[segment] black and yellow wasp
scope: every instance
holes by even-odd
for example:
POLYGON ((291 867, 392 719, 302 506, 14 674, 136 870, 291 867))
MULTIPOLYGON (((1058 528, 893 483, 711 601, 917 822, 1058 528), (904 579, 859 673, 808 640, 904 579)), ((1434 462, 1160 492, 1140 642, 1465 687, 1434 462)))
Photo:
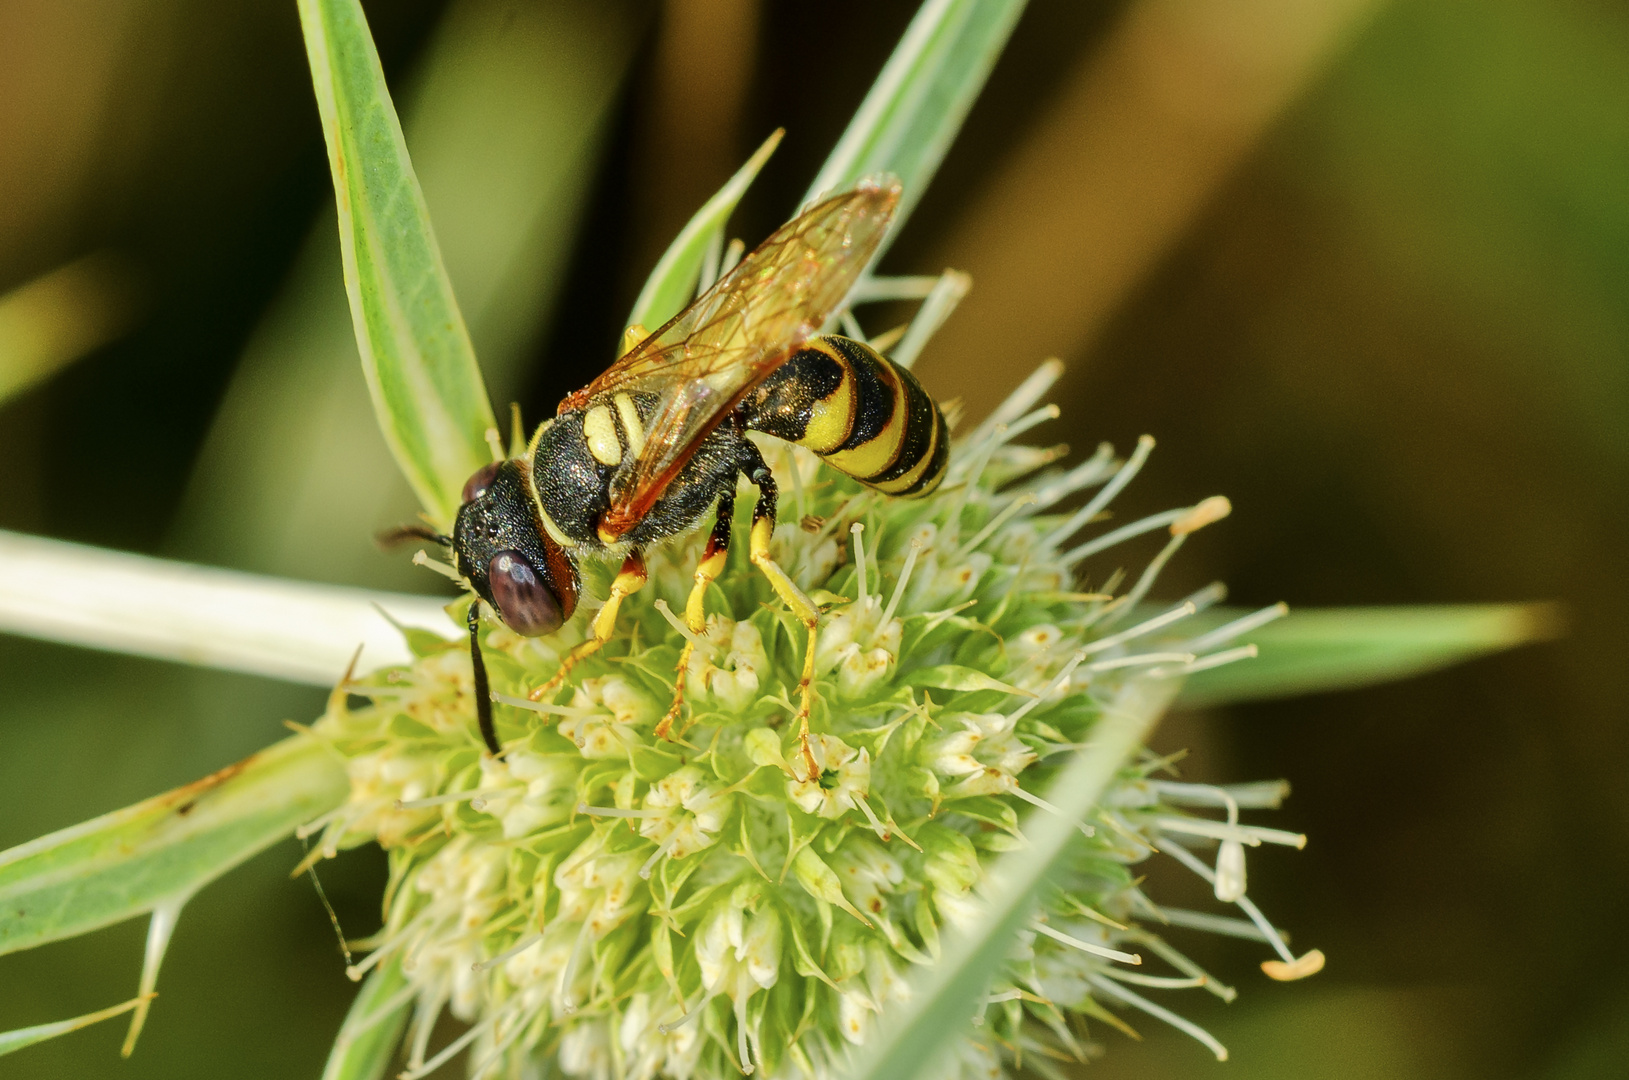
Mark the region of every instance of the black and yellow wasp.
MULTIPOLYGON (((611 639, 620 603, 645 584, 644 549, 693 528, 711 509, 714 519, 684 615, 697 635, 705 630, 704 596, 725 565, 738 475, 745 475, 759 491, 750 534, 750 559, 809 632, 799 692, 799 732, 808 740, 818 608, 771 557, 778 494, 775 479, 747 432, 758 431, 811 449, 836 469, 883 493, 904 497, 926 495, 943 479, 949 436, 942 412, 909 372, 856 340, 817 334, 838 312, 886 233, 900 196, 897 182, 871 182, 819 202, 782 227, 677 316, 652 334, 630 328, 638 342, 589 386, 568 396, 519 457, 485 466, 468 480, 451 538, 457 570, 478 597, 467 615, 480 728, 489 750, 501 754, 493 728, 487 682, 479 644, 480 601, 485 601, 511 630, 528 637, 552 633, 570 618, 579 600, 579 559, 624 556, 588 639, 571 652, 553 678, 530 694, 537 701, 557 689, 573 666, 611 639)), ((683 674, 693 646, 684 646, 674 700, 656 735, 668 736, 682 706, 683 674)))

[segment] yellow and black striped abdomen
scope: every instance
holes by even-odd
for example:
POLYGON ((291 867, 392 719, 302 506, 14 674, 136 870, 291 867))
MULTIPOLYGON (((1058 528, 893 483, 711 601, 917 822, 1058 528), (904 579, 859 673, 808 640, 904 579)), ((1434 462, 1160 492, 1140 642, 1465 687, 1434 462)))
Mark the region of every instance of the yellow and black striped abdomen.
POLYGON ((809 448, 835 468, 886 494, 902 497, 922 496, 934 490, 942 479, 948 455, 948 432, 941 411, 911 373, 861 343, 838 335, 815 338, 771 374, 740 406, 747 427, 809 448))

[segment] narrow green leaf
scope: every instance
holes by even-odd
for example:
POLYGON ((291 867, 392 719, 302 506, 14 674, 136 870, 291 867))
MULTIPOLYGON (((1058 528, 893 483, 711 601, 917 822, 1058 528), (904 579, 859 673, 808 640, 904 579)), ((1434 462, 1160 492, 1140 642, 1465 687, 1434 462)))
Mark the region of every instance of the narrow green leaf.
POLYGON ((299 824, 337 807, 348 794, 348 779, 339 757, 315 738, 298 734, 212 775, 132 806, 0 852, 0 955, 83 933, 145 913, 191 893, 287 835, 299 824))
POLYGON ((696 212, 662 256, 649 276, 630 313, 627 326, 639 325, 654 331, 679 311, 692 299, 708 247, 718 243, 731 213, 783 137, 784 130, 776 130, 721 189, 696 212))
POLYGON ((370 974, 353 1001, 330 1053, 321 1080, 379 1080, 394 1058, 412 1006, 412 996, 402 994, 408 983, 401 970, 399 957, 393 957, 370 974))
POLYGON ((395 457, 431 518, 444 528, 450 527, 459 505, 462 485, 471 473, 491 459, 484 436, 496 423, 462 316, 459 312, 359 0, 299 0, 299 10, 335 188, 344 272, 356 337, 378 420, 395 457))
POLYGON ((38 638, 333 687, 362 646, 358 672, 411 661, 404 629, 455 637, 457 629, 445 616, 442 599, 287 580, 131 554, 0 530, 0 631, 38 638))
MULTIPOLYGON (((1348 688, 1393 680, 1440 668, 1470 658, 1557 636, 1563 628, 1562 614, 1554 604, 1532 603, 1292 610, 1288 616, 1240 636, 1239 643, 1255 643, 1259 656, 1194 674, 1188 680, 1179 699, 1182 705, 1203 705, 1281 697, 1348 688)), ((1210 617, 1217 623, 1243 612, 1228 612, 1210 617)))
POLYGON ((146 995, 137 997, 117 1005, 73 1018, 0 1033, 0 1056, 4 1056, 40 1042, 64 1035, 129 1011, 154 995, 146 995))
POLYGON ((898 231, 933 176, 999 56, 1025 6, 1024 0, 925 0, 845 132, 806 193, 805 204, 823 193, 845 189, 865 176, 882 172, 893 173, 905 187, 893 230, 898 231))
POLYGON ((910 1000, 886 1013, 874 1039, 866 1043, 848 1080, 934 1080, 946 1074, 944 1057, 967 1030, 978 1003, 1032 911, 1034 895, 1078 835, 1075 823, 1082 820, 1167 707, 1174 689, 1170 680, 1140 680, 1129 683, 1105 709, 1090 736, 1089 746, 1053 783, 1045 796, 1061 810, 1061 815, 1033 811, 1022 823, 1028 846, 1001 858, 988 878, 996 884, 988 897, 985 916, 976 932, 945 934, 940 962, 917 972, 910 1000))

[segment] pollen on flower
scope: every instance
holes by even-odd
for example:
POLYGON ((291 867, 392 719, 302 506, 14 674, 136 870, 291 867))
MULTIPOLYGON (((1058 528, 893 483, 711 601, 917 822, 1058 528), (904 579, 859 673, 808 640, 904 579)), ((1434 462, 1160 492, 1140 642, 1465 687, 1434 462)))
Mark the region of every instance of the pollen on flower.
MULTIPOLYGON (((979 926, 995 859, 1025 845, 1025 815, 1062 813, 1045 795, 1058 770, 1090 744, 1108 699, 1130 679, 1170 678, 1253 655, 1243 636, 1283 612, 1280 607, 1188 629, 1223 594, 1217 586, 1167 604, 1152 599, 1159 572, 1183 541, 1230 510, 1222 497, 1111 527, 1098 524, 1153 451, 1147 438, 1123 462, 1105 445, 1083 463, 1062 468, 1057 449, 1014 444, 1014 437, 1057 416, 1039 402, 1059 369, 1049 363, 986 422, 956 442, 945 484, 924 500, 888 499, 824 468, 814 456, 770 439, 761 444, 783 491, 772 556, 821 608, 814 658, 816 701, 805 743, 793 723, 807 634, 736 545, 710 593, 705 633, 693 634, 680 619, 697 555, 681 543, 649 553, 649 587, 624 601, 619 635, 545 700, 529 700, 583 633, 577 619, 552 639, 526 639, 496 628, 483 638, 502 757, 487 754, 476 726, 469 655, 458 643, 426 646, 414 665, 346 687, 372 704, 351 709, 341 694, 318 729, 349 761, 351 801, 318 823, 321 854, 376 840, 392 857, 384 925, 353 977, 394 963, 414 1004, 403 1076, 424 1077, 467 1048, 472 1076, 530 1075, 542 1058, 572 1078, 831 1077, 912 993, 911 970, 939 962, 943 935, 979 926), (658 737, 676 677, 685 681, 683 720, 658 737), (471 1026, 438 1048, 431 1036, 443 1011, 471 1026), (1156 555, 1128 553, 1165 533, 1156 555), (674 669, 687 640, 694 644, 683 673, 674 669)), ((1129 762, 1080 827, 1063 869, 997 972, 955 1055, 955 1075, 995 1080, 1041 1059, 1085 1060, 1133 1012, 1177 1027, 1223 1057, 1220 1043, 1152 997, 1196 989, 1230 999, 1235 992, 1181 953, 1180 935, 1210 930, 1261 942, 1270 978, 1299 979, 1323 966, 1317 949, 1297 956, 1247 893, 1246 854, 1262 844, 1300 845, 1305 837, 1245 822, 1244 813, 1278 806, 1284 786, 1184 784, 1166 761, 1146 754, 1129 762), (1168 857, 1206 881, 1223 913, 1163 906, 1142 891, 1141 861, 1168 857)), ((735 528, 744 537, 750 505, 743 499, 735 528)))

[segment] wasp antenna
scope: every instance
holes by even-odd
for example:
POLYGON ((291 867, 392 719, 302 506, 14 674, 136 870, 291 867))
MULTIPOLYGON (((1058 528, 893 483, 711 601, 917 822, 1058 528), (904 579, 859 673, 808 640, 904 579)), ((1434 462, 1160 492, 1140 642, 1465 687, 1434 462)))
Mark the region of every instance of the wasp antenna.
POLYGON ((403 524, 375 533, 375 542, 381 548, 388 548, 409 540, 421 540, 451 547, 452 539, 428 526, 417 524, 403 524))
POLYGON ((480 618, 480 602, 477 598, 469 607, 467 619, 470 638, 470 649, 473 673, 475 701, 479 728, 484 742, 494 757, 502 756, 502 750, 496 738, 493 720, 491 698, 487 674, 479 640, 480 618))

